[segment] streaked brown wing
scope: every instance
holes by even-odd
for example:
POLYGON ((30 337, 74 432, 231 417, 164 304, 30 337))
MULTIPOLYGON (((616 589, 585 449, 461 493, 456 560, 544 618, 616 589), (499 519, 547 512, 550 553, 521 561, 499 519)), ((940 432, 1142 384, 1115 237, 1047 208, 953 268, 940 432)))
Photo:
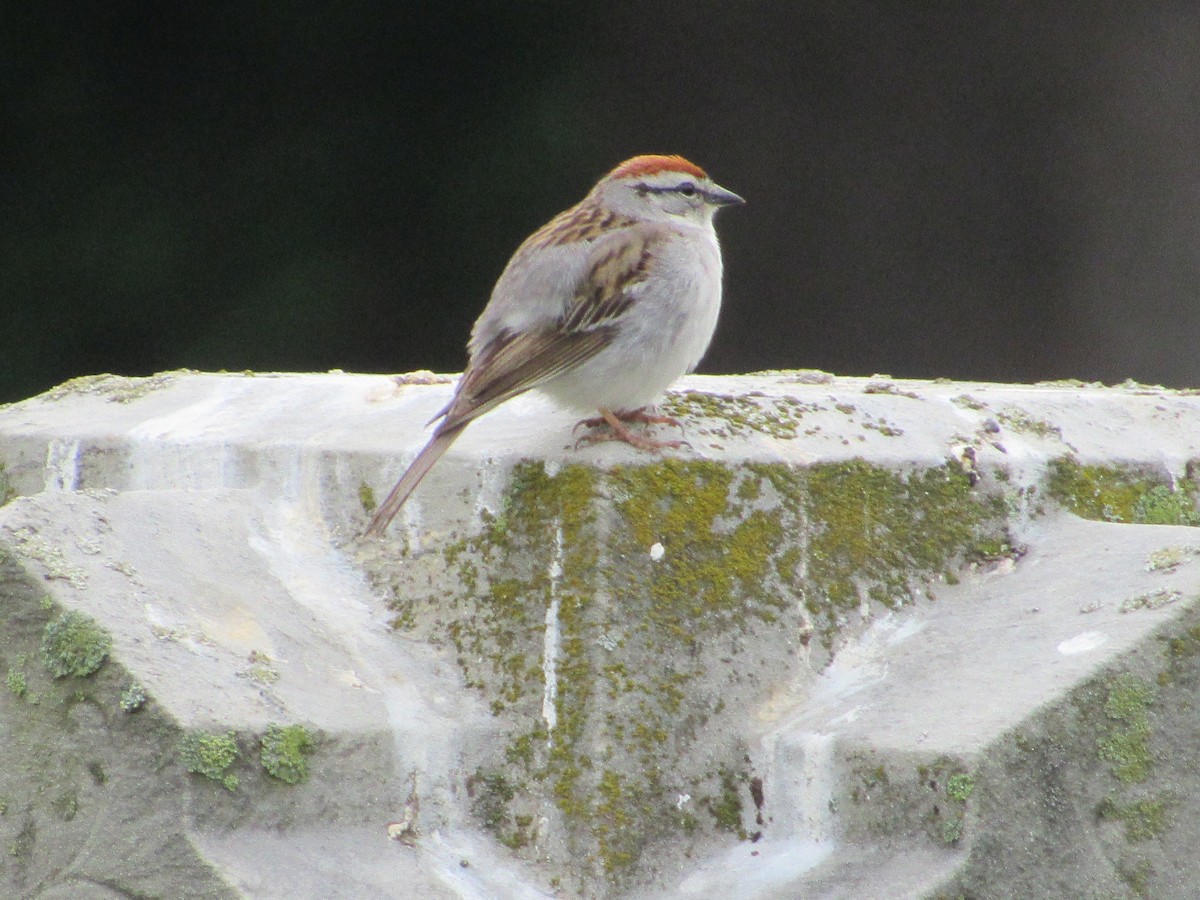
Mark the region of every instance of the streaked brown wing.
POLYGON ((645 279, 652 246, 664 237, 664 231, 653 226, 635 226, 618 232, 596 244, 571 301, 560 318, 549 327, 520 334, 502 331, 475 356, 460 382, 440 428, 448 428, 472 420, 510 398, 546 382, 592 358, 612 340, 619 319, 635 301, 633 288, 645 279))
POLYGON ((562 326, 565 331, 581 331, 616 320, 628 309, 634 299, 632 288, 645 279, 653 246, 664 237, 663 231, 655 227, 644 225, 623 230, 610 240, 599 242, 593 251, 585 277, 581 282, 563 319, 562 326))
POLYGON ((486 347, 465 373, 447 410, 442 427, 449 427, 472 420, 505 401, 543 383, 594 356, 611 340, 613 329, 609 326, 583 332, 567 333, 554 329, 515 335, 504 333, 486 347))

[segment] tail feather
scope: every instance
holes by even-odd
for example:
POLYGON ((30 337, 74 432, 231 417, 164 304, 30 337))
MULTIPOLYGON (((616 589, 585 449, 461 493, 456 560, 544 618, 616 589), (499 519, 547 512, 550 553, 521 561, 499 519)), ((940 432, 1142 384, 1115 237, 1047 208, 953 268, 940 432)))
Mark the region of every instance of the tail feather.
POLYGON ((426 474, 464 429, 468 422, 459 422, 449 427, 439 427, 430 440, 413 461, 375 513, 364 533, 365 537, 381 536, 388 526, 426 474))

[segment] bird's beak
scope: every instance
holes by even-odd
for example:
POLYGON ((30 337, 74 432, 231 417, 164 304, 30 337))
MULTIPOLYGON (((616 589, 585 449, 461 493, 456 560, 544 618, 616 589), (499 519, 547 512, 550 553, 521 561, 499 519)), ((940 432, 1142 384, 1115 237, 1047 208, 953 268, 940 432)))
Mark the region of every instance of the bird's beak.
POLYGON ((706 192, 707 200, 714 205, 719 206, 727 206, 744 204, 745 202, 742 197, 717 185, 713 184, 711 188, 706 192))

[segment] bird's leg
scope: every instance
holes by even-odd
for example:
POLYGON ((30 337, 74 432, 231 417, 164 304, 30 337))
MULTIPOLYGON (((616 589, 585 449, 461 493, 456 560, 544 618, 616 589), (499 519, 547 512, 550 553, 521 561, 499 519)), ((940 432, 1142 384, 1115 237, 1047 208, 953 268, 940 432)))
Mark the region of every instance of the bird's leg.
POLYGON ((659 415, 652 411, 653 407, 644 407, 629 411, 621 411, 614 414, 621 421, 625 423, 637 422, 649 425, 656 424, 666 425, 683 429, 683 425, 676 419, 669 416, 659 415))
MULTIPOLYGON (((678 427, 682 430, 684 426, 678 420, 672 417, 658 415, 652 412, 653 407, 643 407, 632 410, 604 411, 606 415, 614 417, 622 423, 660 424, 678 427)), ((573 426, 573 433, 581 427, 592 429, 609 425, 612 420, 603 415, 581 419, 573 426)))
POLYGON ((684 441, 677 440, 661 441, 633 431, 626 426, 625 422, 639 422, 647 424, 669 424, 682 427, 678 421, 669 417, 650 414, 644 408, 636 410, 614 412, 606 408, 599 408, 600 416, 581 420, 575 427, 585 426, 594 430, 583 435, 576 441, 576 449, 582 444, 589 444, 610 441, 621 441, 643 450, 657 451, 666 448, 677 449, 689 445, 684 441))

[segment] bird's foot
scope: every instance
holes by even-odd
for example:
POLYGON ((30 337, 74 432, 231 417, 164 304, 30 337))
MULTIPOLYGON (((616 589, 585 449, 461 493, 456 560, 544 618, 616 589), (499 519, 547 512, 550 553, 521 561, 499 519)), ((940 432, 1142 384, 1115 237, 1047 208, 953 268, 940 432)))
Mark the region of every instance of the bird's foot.
POLYGON ((601 407, 599 416, 582 419, 575 425, 573 432, 583 426, 593 430, 580 436, 575 443, 576 450, 582 445, 614 441, 625 442, 639 449, 656 452, 665 448, 676 449, 691 446, 684 440, 659 440, 627 428, 626 423, 635 422, 648 425, 663 424, 683 428, 675 418, 649 413, 646 408, 629 411, 614 412, 601 407))
POLYGON ((580 419, 573 428, 573 434, 581 427, 592 429, 603 427, 610 427, 613 418, 622 423, 636 423, 650 425, 666 425, 683 429, 683 424, 673 417, 658 415, 652 412, 653 407, 643 407, 638 409, 613 411, 604 410, 602 415, 580 419))

